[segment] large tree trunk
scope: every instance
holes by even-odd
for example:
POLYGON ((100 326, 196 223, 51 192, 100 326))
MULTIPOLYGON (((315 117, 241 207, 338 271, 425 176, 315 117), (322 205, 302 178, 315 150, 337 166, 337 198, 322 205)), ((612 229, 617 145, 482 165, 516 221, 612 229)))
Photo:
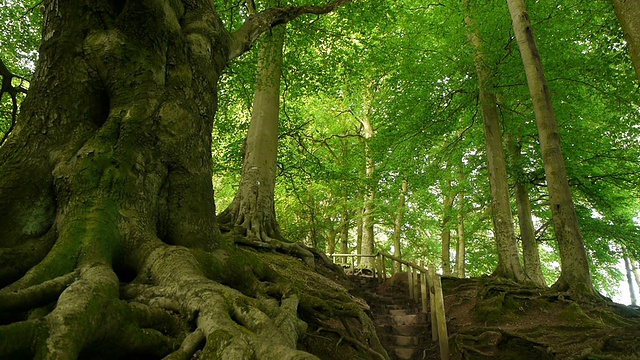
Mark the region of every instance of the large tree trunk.
MULTIPOLYGON (((448 172, 444 181, 444 186, 441 186, 441 190, 443 195, 443 209, 441 225, 441 258, 442 274, 445 276, 451 276, 451 271, 450 247, 451 239, 451 231, 450 227, 452 207, 453 207, 454 195, 452 192, 451 180, 448 172)), ((447 165, 445 171, 449 172, 450 170, 447 165)))
POLYGON ((263 37, 259 45, 258 60, 258 68, 251 120, 244 146, 242 176, 239 188, 231 204, 217 217, 223 229, 232 230, 250 238, 268 242, 275 239, 283 240, 277 223, 274 204, 279 121, 279 104, 285 25, 274 28, 263 37))
POLYGON ((508 0, 508 4, 516 37, 522 58, 533 103, 547 183, 555 234, 559 245, 561 264, 561 276, 553 287, 559 290, 570 290, 579 295, 594 296, 598 293, 593 287, 586 251, 580 230, 568 182, 564 160, 562 155, 557 124, 551 101, 550 91, 546 81, 540 57, 534 37, 529 17, 523 0, 508 0))
POLYGON ((263 25, 286 21, 297 11, 261 13, 249 19, 238 37, 226 31, 211 2, 155 0, 137 1, 44 1, 44 34, 37 69, 14 130, 0 149, 0 259, 14 259, 0 262, 0 358, 70 359, 103 357, 107 353, 113 358, 190 358, 198 350, 202 359, 316 359, 311 354, 297 349, 307 326, 297 315, 305 313, 316 328, 330 327, 326 315, 335 312, 329 301, 339 302, 339 311, 362 325, 361 332, 345 331, 342 335, 364 334, 352 344, 369 342, 384 355, 365 313, 336 284, 314 289, 306 283, 327 281, 295 260, 238 249, 220 235, 216 221, 212 182, 211 134, 217 103, 217 80, 229 60, 248 48, 263 25), (294 278, 304 272, 304 281, 294 278))
MULTIPOLYGON (((401 191, 399 197, 396 216, 394 223, 393 243, 394 245, 394 256, 402 259, 401 242, 401 232, 403 223, 403 219, 405 210, 405 201, 406 195, 408 191, 408 182, 407 178, 402 179, 401 191)), ((401 264, 397 262, 394 262, 394 272, 401 272, 401 264)))
POLYGON ((263 37, 258 54, 258 69, 251 120, 244 146, 242 177, 239 188, 232 202, 218 217, 222 230, 241 236, 240 241, 249 243, 262 241, 275 248, 301 256, 309 265, 313 265, 313 254, 297 244, 284 241, 277 222, 274 203, 279 123, 279 104, 285 25, 275 27, 263 37))
POLYGON ((640 0, 611 0, 613 4, 616 15, 620 23, 627 42, 627 45, 634 69, 640 85, 640 0))
POLYGON ((474 20, 469 16, 466 20, 469 29, 468 38, 476 52, 474 60, 478 77, 480 100, 482 110, 487 160, 490 188, 493 226, 498 255, 498 263, 493 275, 504 277, 518 281, 524 281, 526 276, 520 262, 516 241, 514 226, 509 197, 509 190, 505 156, 503 148, 496 95, 493 90, 493 84, 491 72, 484 55, 482 42, 475 27, 474 20))
POLYGON ((535 230, 532 219, 531 205, 526 187, 522 180, 524 176, 522 165, 521 145, 512 137, 508 135, 507 139, 509 151, 511 154, 512 164, 516 171, 515 182, 515 192, 520 232, 521 236, 524 265, 525 272, 530 279, 539 286, 546 287, 546 281, 542 272, 538 246, 535 234, 535 230))

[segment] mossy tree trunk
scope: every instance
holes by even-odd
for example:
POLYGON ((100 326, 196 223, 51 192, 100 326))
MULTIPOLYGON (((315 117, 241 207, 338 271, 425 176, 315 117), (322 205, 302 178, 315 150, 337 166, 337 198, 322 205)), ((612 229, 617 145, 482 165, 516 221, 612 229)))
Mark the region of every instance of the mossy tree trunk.
POLYGON ((615 12, 624 33, 632 63, 640 85, 640 0, 611 0, 613 4, 615 12))
POLYGON ((504 277, 520 282, 525 281, 526 276, 520 262, 516 241, 513 219, 509 197, 509 190, 505 156, 503 146, 496 95, 493 89, 493 79, 484 54, 482 41, 476 28, 474 19, 470 15, 465 19, 469 29, 468 36, 469 40, 475 51, 474 59, 479 86, 479 94, 483 120, 487 162, 489 177, 493 226, 498 256, 498 265, 493 275, 504 277))
POLYGON ((286 242, 282 236, 276 217, 274 201, 279 125, 279 104, 285 25, 273 27, 261 40, 258 55, 258 68, 251 121, 244 145, 242 176, 239 188, 232 202, 218 217, 223 232, 231 232, 242 237, 242 241, 253 242, 264 242, 276 248, 301 255, 306 261, 312 263, 313 255, 298 244, 286 242))
POLYGON ((294 261, 301 269, 285 271, 282 260, 235 247, 218 232, 212 186, 211 134, 217 103, 217 79, 230 60, 248 50, 261 32, 305 13, 327 13, 339 4, 267 10, 248 19, 235 34, 225 29, 210 1, 147 0, 143 1, 69 0, 43 1, 45 19, 39 63, 14 129, 0 149, 0 260, 0 358, 71 359, 113 357, 188 359, 199 349, 201 359, 316 359, 312 354, 298 349, 307 325, 298 318, 299 313, 318 320, 317 327, 327 329, 322 313, 359 320, 363 331, 342 332, 351 344, 368 343, 384 356, 371 323, 346 292, 336 286, 307 287, 308 278, 317 275, 294 261), (363 335, 354 341, 353 333, 363 335))
POLYGON ((580 296, 598 296, 592 282, 587 255, 577 218, 566 172, 565 164, 561 149, 557 123, 551 101, 550 91, 545 78, 540 55, 538 51, 526 6, 523 0, 507 0, 515 34, 522 58, 534 109, 551 208, 552 217, 555 233, 559 246, 561 262, 561 273, 560 277, 553 287, 562 291, 568 290, 580 296))

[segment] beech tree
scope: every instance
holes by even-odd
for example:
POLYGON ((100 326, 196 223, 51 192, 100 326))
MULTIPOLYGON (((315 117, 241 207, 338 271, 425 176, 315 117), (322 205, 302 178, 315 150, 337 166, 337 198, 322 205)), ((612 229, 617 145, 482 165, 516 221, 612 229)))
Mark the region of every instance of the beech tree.
POLYGON ((640 0, 611 0, 613 4, 615 12, 627 40, 627 45, 636 75, 640 84, 640 0))
POLYGON ((474 61, 478 80, 480 102, 482 113, 486 153, 490 187, 492 216, 495 240, 497 245, 498 263, 494 275, 508 278, 521 282, 527 278, 521 265, 517 249, 513 219, 509 197, 509 190, 505 154, 502 142, 502 131, 500 127, 496 96, 493 89, 491 70, 486 61, 481 39, 475 26, 475 20, 470 15, 466 20, 469 31, 469 40, 475 51, 474 61))
POLYGON ((330 324, 320 324, 334 311, 359 320, 362 328, 360 341, 345 333, 345 339, 354 346, 370 343, 375 357, 387 357, 375 335, 372 323, 347 293, 334 284, 311 289, 305 283, 323 283, 322 277, 287 257, 249 251, 233 245, 234 238, 221 236, 216 219, 212 183, 211 132, 216 111, 218 78, 230 61, 246 52, 266 30, 307 13, 324 14, 347 2, 340 0, 323 5, 271 8, 248 17, 235 31, 227 30, 211 1, 125 1, 45 0, 42 4, 44 19, 39 61, 15 126, 0 149, 0 308, 4 325, 0 326, 0 358, 72 359, 108 355, 117 358, 136 356, 187 360, 199 349, 201 359, 316 359, 299 341, 308 325, 330 330, 330 324), (305 324, 297 314, 307 314, 305 324))
MULTIPOLYGON (((258 57, 258 69, 251 120, 243 150, 243 161, 242 176, 239 188, 231 204, 217 217, 222 229, 241 236, 242 241, 268 243, 277 248, 301 255, 311 266, 313 262, 313 255, 295 243, 285 242, 280 232, 274 205, 274 192, 275 188, 280 104, 279 100, 282 69, 282 55, 285 33, 285 25, 273 27, 263 38, 258 57)), ((250 12, 255 14, 255 9, 250 12)))
POLYGON ((553 288, 563 291, 569 290, 581 296, 593 296, 597 295, 592 283, 588 260, 573 201, 561 149, 557 123, 551 101, 550 90, 547 84, 526 6, 523 0, 507 0, 514 30, 524 67, 533 104, 548 189, 554 229, 560 251, 561 265, 561 275, 553 288))

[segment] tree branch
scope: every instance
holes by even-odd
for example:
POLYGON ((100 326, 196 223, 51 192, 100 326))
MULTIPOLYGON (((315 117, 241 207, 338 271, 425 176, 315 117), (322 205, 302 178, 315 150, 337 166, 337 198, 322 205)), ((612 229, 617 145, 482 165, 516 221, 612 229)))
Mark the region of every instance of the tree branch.
POLYGON ((334 11, 339 7, 351 1, 352 0, 335 0, 325 5, 319 6, 313 6, 309 5, 292 7, 274 8, 266 10, 254 15, 250 15, 239 29, 231 34, 231 41, 229 47, 229 60, 235 59, 247 51, 250 50, 261 34, 278 25, 287 23, 305 14, 309 14, 322 15, 334 11))

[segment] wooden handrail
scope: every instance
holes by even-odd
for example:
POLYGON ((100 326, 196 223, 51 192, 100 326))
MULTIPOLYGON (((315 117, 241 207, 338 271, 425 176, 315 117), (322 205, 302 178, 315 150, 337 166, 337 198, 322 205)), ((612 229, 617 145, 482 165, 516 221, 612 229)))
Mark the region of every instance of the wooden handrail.
POLYGON ((354 258, 373 258, 372 270, 374 276, 382 283, 386 277, 386 262, 385 257, 391 259, 391 272, 393 275, 394 261, 400 264, 400 270, 404 264, 407 268, 409 295, 412 300, 422 302, 422 312, 427 314, 427 304, 430 303, 431 311, 432 330, 433 340, 439 340, 440 353, 442 360, 449 359, 449 347, 443 296, 440 276, 436 274, 433 266, 426 268, 421 264, 417 265, 409 261, 404 260, 392 255, 387 254, 381 250, 374 255, 351 254, 329 254, 333 262, 336 257, 351 257, 351 267, 354 268, 354 258))

